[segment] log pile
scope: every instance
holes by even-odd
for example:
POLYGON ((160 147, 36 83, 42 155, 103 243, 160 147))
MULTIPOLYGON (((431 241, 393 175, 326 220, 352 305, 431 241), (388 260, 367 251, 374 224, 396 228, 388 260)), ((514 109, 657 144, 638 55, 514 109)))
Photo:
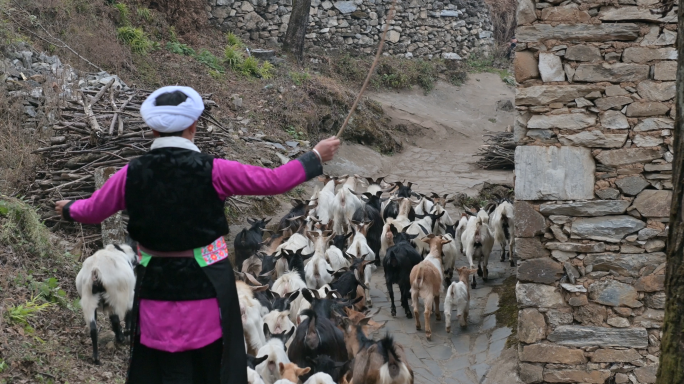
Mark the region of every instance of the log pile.
POLYGON ((514 160, 516 144, 514 140, 512 132, 501 132, 497 133, 485 135, 485 145, 481 146, 475 156, 481 156, 477 163, 481 168, 490 170, 493 169, 514 169, 514 160))
MULTIPOLYGON (((130 161, 148 151, 153 139, 152 132, 144 123, 139 112, 142 103, 152 91, 124 88, 115 90, 113 79, 99 89, 82 89, 77 91, 78 96, 62 104, 59 109, 58 121, 53 127, 54 134, 44 146, 36 150, 45 160, 43 169, 37 170, 36 179, 29 193, 35 203, 48 212, 53 212, 54 202, 63 199, 76 199, 89 197, 95 189, 95 171, 101 167, 112 167, 121 168, 130 161)), ((226 128, 210 114, 211 107, 218 107, 209 95, 202 95, 206 109, 200 118, 200 125, 195 142, 203 152, 219 157, 224 157, 223 149, 224 144, 233 141, 226 128)), ((46 220, 60 220, 55 216, 47 216, 46 220)))

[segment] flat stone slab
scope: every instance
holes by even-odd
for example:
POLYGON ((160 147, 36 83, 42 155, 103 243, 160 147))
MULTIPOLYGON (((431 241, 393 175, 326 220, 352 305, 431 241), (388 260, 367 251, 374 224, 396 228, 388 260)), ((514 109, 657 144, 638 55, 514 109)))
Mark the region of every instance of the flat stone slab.
POLYGON ((558 289, 552 286, 540 284, 531 284, 518 283, 516 286, 516 295, 518 302, 521 307, 539 307, 548 308, 561 307, 565 305, 565 303, 558 289))
POLYGON ((586 218, 580 218, 574 221, 571 228, 571 238, 591 239, 616 243, 623 239, 626 235, 637 232, 646 226, 644 222, 631 216, 625 215, 619 216, 609 216, 586 218))
POLYGON ((515 152, 515 166, 516 187, 515 192, 517 200, 561 200, 594 199, 594 180, 595 164, 589 148, 574 147, 518 146, 515 152), (570 163, 573 167, 567 167, 570 163))
POLYGON ((553 39, 571 42, 596 42, 616 40, 621 41, 631 41, 639 38, 639 25, 632 23, 622 23, 616 24, 607 23, 598 25, 576 24, 561 24, 554 26, 547 24, 538 24, 531 26, 519 26, 516 31, 516 36, 519 42, 524 43, 529 43, 553 39))
POLYGON ((603 90, 603 87, 589 84, 590 85, 549 85, 533 86, 525 88, 520 88, 516 89, 516 105, 541 105, 558 102, 570 102, 594 92, 603 90))
POLYGON ((585 266, 590 267, 595 271, 614 271, 624 276, 638 277, 642 268, 649 265, 659 265, 665 262, 666 257, 664 253, 660 252, 653 253, 633 254, 616 254, 612 253, 600 254, 590 254, 585 257, 584 262, 585 266))
POLYGON ((593 201, 585 201, 562 203, 545 203, 540 205, 540 212, 545 215, 559 215, 592 217, 599 216, 622 214, 626 211, 630 203, 622 200, 597 200, 593 201))
POLYGON ((577 347, 590 347, 592 346, 607 347, 648 348, 648 334, 646 328, 630 328, 620 329, 599 327, 583 326, 565 325, 557 327, 548 337, 548 340, 558 344, 577 347))
POLYGON ((563 268, 559 263, 552 259, 547 257, 548 258, 538 258, 524 261, 519 264, 517 272, 518 281, 523 282, 539 283, 550 284, 555 282, 561 278, 563 274, 563 268))
POLYGON ((614 307, 625 306, 633 308, 638 308, 644 305, 638 301, 638 291, 631 285, 619 282, 615 280, 607 280, 596 282, 589 286, 589 298, 597 303, 614 307))

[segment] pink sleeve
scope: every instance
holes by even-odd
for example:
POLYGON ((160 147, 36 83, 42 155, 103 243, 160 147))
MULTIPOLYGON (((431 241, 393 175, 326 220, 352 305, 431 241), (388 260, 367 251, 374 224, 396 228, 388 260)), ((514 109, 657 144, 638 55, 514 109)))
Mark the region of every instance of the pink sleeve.
POLYGON ((275 169, 264 168, 221 159, 214 159, 212 177, 214 187, 221 199, 234 195, 272 195, 284 193, 307 180, 303 164, 299 161, 295 160, 275 169))
POLYGON ((82 200, 77 200, 66 206, 69 208, 65 210, 64 217, 79 222, 87 224, 95 224, 100 223, 110 216, 121 210, 126 209, 125 200, 125 187, 128 164, 109 178, 100 189, 94 192, 90 198, 82 200))

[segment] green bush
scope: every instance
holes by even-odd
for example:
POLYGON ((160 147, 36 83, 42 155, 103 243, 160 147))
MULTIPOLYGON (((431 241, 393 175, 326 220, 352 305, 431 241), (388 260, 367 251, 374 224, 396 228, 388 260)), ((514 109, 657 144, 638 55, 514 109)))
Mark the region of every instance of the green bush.
POLYGON ((18 199, 0 195, 0 243, 7 244, 43 257, 55 257, 59 256, 60 252, 53 244, 49 231, 42 222, 37 212, 28 204, 18 199))
POLYGON ((207 66, 212 69, 221 73, 225 72, 225 68, 221 64, 221 60, 209 51, 203 48, 195 57, 197 61, 207 66))
POLYGON ((295 85, 299 86, 306 82, 308 82, 311 78, 310 74, 307 72, 290 72, 289 75, 291 79, 295 85))
POLYGON ((259 63, 256 58, 250 56, 246 58, 242 63, 239 70, 243 75, 248 76, 259 77, 260 72, 259 63))
POLYGON ((137 8, 137 13, 138 17, 148 22, 152 20, 152 17, 151 12, 148 8, 140 7, 142 8, 137 8))
POLYGON ((226 33, 226 39, 229 46, 234 46, 240 48, 244 46, 244 45, 241 40, 238 36, 231 32, 226 33))
POLYGON ((130 46, 132 51, 136 53, 143 54, 147 53, 151 49, 153 45, 151 41, 147 37, 144 32, 141 28, 136 28, 129 26, 125 26, 117 29, 117 38, 126 44, 130 46))
POLYGON ((263 78, 264 79, 272 79, 274 75, 274 67, 270 62, 266 61, 264 61, 261 65, 259 69, 259 77, 263 78))
POLYGON ((118 10, 120 19, 122 25, 128 25, 130 24, 129 17, 129 10, 126 4, 116 2, 113 6, 118 10))
POLYGON ((180 43, 176 41, 169 41, 166 45, 166 49, 173 53, 188 56, 195 56, 196 52, 192 48, 185 44, 180 43))
POLYGON ((244 59, 244 57, 241 52, 241 50, 238 46, 234 45, 227 45, 224 51, 224 61, 228 67, 234 70, 238 70, 244 59))

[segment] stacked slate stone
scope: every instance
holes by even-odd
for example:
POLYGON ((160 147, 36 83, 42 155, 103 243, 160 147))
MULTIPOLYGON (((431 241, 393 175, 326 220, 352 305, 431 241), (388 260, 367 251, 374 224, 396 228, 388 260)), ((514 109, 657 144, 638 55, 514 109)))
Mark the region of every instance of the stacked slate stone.
POLYGON ((657 370, 664 303, 665 244, 672 191, 672 131, 674 123, 676 9, 663 17, 650 11, 657 2, 644 0, 569 2, 520 0, 518 12, 516 78, 519 83, 516 99, 517 111, 515 127, 516 151, 516 250, 522 261, 518 268, 519 338, 520 376, 527 383, 654 383, 657 370))
MULTIPOLYGON (((474 52, 489 53, 494 43, 491 23, 488 10, 483 1, 471 0, 413 0, 409 2, 398 2, 396 7, 397 13, 389 28, 385 48, 385 54, 408 57, 437 57, 458 60, 474 52)), ((361 0, 349 1, 311 0, 310 21, 306 37, 306 45, 327 49, 333 48, 372 53, 381 35, 392 0, 361 0)), ((211 22, 224 30, 230 31, 260 44, 278 44, 285 34, 292 9, 292 0, 254 0, 250 1, 210 0, 207 9, 211 22)))

